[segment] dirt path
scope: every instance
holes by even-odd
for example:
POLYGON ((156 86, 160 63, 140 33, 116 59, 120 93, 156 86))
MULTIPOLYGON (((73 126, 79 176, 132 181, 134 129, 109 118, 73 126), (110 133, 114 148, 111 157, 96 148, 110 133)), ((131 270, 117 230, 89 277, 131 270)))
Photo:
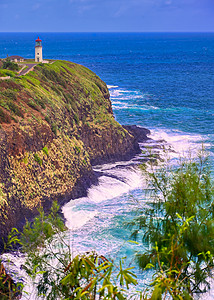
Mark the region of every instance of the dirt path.
POLYGON ((29 71, 33 70, 34 66, 36 66, 36 64, 26 64, 27 68, 21 71, 18 76, 26 75, 29 71))

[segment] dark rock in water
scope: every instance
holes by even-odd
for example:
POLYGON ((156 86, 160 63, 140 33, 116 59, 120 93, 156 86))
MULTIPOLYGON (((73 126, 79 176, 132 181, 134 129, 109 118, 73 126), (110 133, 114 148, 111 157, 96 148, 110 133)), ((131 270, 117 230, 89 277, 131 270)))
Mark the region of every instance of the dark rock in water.
POLYGON ((28 75, 28 79, 24 76, 5 81, 0 81, 0 92, 4 97, 4 106, 0 106, 0 247, 3 246, 2 238, 6 238, 12 227, 22 228, 26 220, 30 220, 38 214, 38 208, 43 207, 47 213, 55 199, 62 205, 72 199, 86 196, 88 187, 98 182, 98 178, 91 165, 131 159, 134 155, 141 152, 139 142, 147 140, 148 130, 134 126, 128 126, 122 127, 114 118, 108 89, 105 83, 95 74, 83 66, 64 61, 56 61, 52 64, 37 65, 28 75), (13 106, 10 99, 15 99, 13 106), (7 111, 5 105, 9 106, 7 111))
POLYGON ((94 165, 106 163, 113 162, 121 160, 129 160, 136 154, 141 152, 139 145, 135 137, 131 132, 124 130, 120 124, 118 127, 111 126, 107 128, 97 129, 95 133, 92 128, 83 127, 82 129, 81 138, 84 143, 86 149, 90 155, 90 160, 92 165, 94 165))
POLYGON ((149 140, 153 140, 147 136, 151 133, 150 130, 149 130, 145 128, 139 127, 135 125, 122 125, 124 129, 126 129, 129 133, 133 135, 135 139, 135 142, 142 143, 149 140))

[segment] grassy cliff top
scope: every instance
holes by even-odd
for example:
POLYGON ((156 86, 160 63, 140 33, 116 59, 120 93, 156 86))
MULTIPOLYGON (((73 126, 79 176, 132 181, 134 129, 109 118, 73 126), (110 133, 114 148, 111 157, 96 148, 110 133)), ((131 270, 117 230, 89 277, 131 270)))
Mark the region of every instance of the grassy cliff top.
POLYGON ((108 90, 106 85, 95 73, 80 65, 65 61, 56 61, 50 64, 37 64, 31 72, 24 76, 14 77, 7 80, 0 80, 0 230, 1 236, 6 237, 9 230, 20 225, 26 220, 37 214, 37 209, 42 205, 47 211, 55 198, 62 204, 71 199, 84 196, 89 185, 97 181, 91 165, 108 161, 126 159, 139 151, 139 147, 132 135, 118 123, 114 119, 108 90))
POLYGON ((80 122, 96 122, 97 116, 100 122, 100 116, 103 121, 112 113, 108 90, 105 83, 95 74, 88 69, 80 65, 65 61, 56 61, 51 64, 38 64, 31 72, 24 76, 14 77, 8 80, 0 81, 0 124, 22 123, 25 120, 33 119, 41 122, 42 120, 50 123, 55 132, 56 127, 60 127, 60 117, 63 122, 63 115, 70 115, 76 124, 80 122))

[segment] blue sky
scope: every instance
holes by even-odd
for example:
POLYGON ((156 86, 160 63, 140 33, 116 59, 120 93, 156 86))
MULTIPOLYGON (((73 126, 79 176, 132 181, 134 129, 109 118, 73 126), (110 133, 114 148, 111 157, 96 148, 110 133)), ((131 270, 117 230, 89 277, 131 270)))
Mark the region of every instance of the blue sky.
POLYGON ((192 31, 214 31, 214 0, 34 0, 0 0, 0 31, 5 32, 9 31, 16 32, 103 32, 138 32, 181 31, 191 32, 192 31))

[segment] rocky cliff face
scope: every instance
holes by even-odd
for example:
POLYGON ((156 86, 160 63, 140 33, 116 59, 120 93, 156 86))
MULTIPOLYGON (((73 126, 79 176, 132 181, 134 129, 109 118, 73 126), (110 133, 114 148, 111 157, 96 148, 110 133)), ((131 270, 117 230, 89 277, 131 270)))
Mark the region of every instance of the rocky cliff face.
POLYGON ((85 67, 68 62, 57 61, 51 64, 40 64, 31 72, 27 75, 0 82, 0 213, 0 235, 4 237, 13 226, 19 227, 28 219, 35 215, 40 205, 46 209, 50 207, 53 200, 57 199, 62 204, 72 198, 83 196, 89 184, 97 182, 92 170, 92 164, 118 159, 127 158, 140 150, 138 144, 131 133, 114 120, 109 94, 106 84, 97 76, 85 67))

